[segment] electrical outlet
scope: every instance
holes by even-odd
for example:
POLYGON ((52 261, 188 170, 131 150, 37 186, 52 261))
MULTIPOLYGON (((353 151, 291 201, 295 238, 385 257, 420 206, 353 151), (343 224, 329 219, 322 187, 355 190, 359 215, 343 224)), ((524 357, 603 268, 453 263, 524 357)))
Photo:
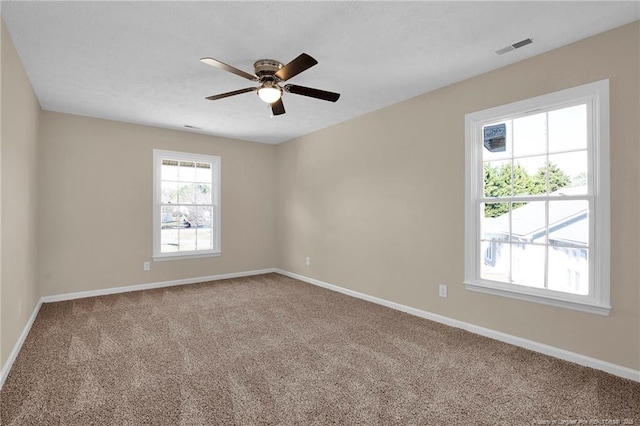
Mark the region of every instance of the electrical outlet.
POLYGON ((145 262, 144 261, 143 266, 144 271, 149 271, 150 269, 150 262, 145 262))
POLYGON ((305 259, 306 266, 310 266, 311 264, 311 259, 310 257, 306 257, 306 261, 305 259))
POLYGON ((440 284, 439 287, 439 296, 443 298, 447 298, 447 285, 445 284, 440 284))

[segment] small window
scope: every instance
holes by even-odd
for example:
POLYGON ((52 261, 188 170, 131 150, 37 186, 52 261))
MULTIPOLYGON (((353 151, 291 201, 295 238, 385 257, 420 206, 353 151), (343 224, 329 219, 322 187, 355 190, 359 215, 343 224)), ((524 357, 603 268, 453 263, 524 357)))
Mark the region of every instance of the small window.
POLYGON ((609 310, 609 142, 608 80, 594 83, 466 115, 465 273, 465 285, 469 289, 607 315, 609 310))
POLYGON ((159 150, 154 150, 154 203, 153 220, 154 224, 153 241, 153 260, 165 260, 189 257, 216 256, 220 254, 220 157, 159 150))

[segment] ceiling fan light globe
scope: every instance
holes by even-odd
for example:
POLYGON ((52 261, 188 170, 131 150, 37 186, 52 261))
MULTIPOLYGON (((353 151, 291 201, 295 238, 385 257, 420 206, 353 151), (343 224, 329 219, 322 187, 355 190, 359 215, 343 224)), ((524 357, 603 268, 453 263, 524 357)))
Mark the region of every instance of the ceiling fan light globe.
POLYGON ((262 87, 258 89, 258 96, 265 102, 270 104, 277 101, 281 98, 282 94, 280 89, 276 87, 262 87))

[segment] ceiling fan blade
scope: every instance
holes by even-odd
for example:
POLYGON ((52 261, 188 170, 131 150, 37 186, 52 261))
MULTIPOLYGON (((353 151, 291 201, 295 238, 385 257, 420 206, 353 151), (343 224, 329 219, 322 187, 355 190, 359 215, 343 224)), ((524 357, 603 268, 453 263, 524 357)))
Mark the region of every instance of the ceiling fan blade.
POLYGON ((290 93, 311 97, 332 102, 335 102, 339 99, 340 95, 339 93, 330 92, 318 89, 311 88, 307 87, 288 84, 284 86, 284 90, 290 93))
POLYGON ((281 81, 285 81, 293 77, 310 68, 318 63, 315 59, 305 53, 303 53, 275 73, 275 76, 281 80, 281 81))
POLYGON ((285 114, 285 109, 282 101, 282 97, 276 101, 270 104, 271 106, 272 112, 274 116, 279 115, 285 114))
POLYGON ((199 60, 204 63, 232 73, 244 78, 248 79, 252 81, 257 81, 257 76, 253 75, 222 62, 212 58, 205 57, 199 60))
POLYGON ((236 95, 250 92, 258 90, 255 86, 250 88, 246 88, 234 91, 206 97, 207 100, 216 100, 236 95))

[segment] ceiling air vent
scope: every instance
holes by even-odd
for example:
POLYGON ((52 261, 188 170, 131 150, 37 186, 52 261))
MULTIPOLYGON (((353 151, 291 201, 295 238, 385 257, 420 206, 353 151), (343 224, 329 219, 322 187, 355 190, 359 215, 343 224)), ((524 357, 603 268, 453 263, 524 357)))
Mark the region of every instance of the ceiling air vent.
POLYGON ((185 124, 187 125, 184 125, 185 128, 197 130, 202 130, 202 128, 191 125, 185 124))
POLYGON ((532 39, 528 38, 523 40, 522 40, 513 44, 498 50, 494 53, 501 55, 516 49, 518 49, 522 47, 532 43, 532 39))

